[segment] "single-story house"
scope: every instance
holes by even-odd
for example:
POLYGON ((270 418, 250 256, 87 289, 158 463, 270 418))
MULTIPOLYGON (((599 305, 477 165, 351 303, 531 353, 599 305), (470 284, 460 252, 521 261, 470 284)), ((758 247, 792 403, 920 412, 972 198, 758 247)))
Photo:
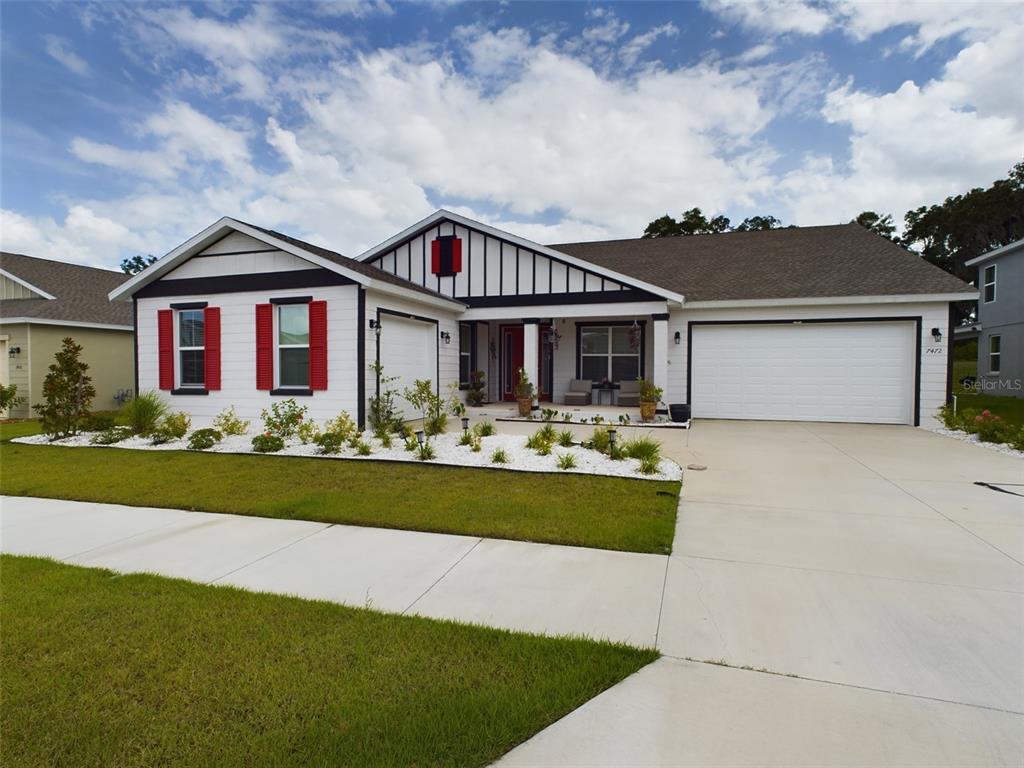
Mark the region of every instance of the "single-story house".
POLYGON ((1024 397, 1024 239, 1019 239, 966 262, 966 266, 976 266, 978 270, 979 299, 977 320, 978 332, 978 360, 976 386, 984 394, 1024 397))
POLYGON ((138 342, 138 389, 162 389, 175 405, 202 421, 231 405, 249 419, 280 398, 304 396, 312 419, 330 418, 343 408, 364 424, 368 399, 382 385, 373 363, 400 388, 415 379, 431 379, 443 395, 450 386, 467 387, 473 370, 483 370, 490 401, 514 400, 516 373, 522 366, 538 389, 538 404, 561 404, 573 379, 610 384, 593 392, 594 402, 614 402, 616 384, 645 377, 664 390, 664 404, 689 403, 695 417, 917 424, 945 402, 950 392, 951 302, 976 298, 974 288, 856 224, 700 236, 544 245, 441 209, 355 258, 229 217, 216 222, 110 293, 111 300, 133 300, 138 342))
POLYGON ((31 405, 42 401, 43 381, 64 338, 70 336, 84 348, 80 359, 89 364, 96 394, 92 407, 97 410, 112 410, 131 395, 134 381, 134 327, 131 304, 109 302, 108 293, 129 278, 122 273, 2 251, 0 255, 0 383, 17 385, 17 394, 25 400, 7 415, 18 418, 31 416, 31 405))

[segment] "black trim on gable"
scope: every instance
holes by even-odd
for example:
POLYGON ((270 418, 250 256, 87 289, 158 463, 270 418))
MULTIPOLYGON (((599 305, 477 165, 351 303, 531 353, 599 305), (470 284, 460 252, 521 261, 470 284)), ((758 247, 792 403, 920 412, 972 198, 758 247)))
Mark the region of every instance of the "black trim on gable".
POLYGON ((483 307, 559 305, 593 303, 618 303, 636 301, 663 301, 662 297, 640 290, 627 289, 620 291, 577 293, 558 293, 473 297, 461 297, 457 299, 472 308, 483 307))
POLYGON ((169 297, 199 294, 217 294, 346 285, 354 285, 356 282, 338 273, 322 268, 315 269, 177 279, 160 279, 145 286, 134 294, 139 298, 169 297))
MULTIPOLYGON (((269 248, 265 249, 245 250, 228 252, 206 253, 205 252, 197 254, 189 258, 207 258, 220 256, 239 255, 246 255, 260 253, 278 253, 276 252, 286 253, 278 248, 269 248)), ((208 247, 213 247, 212 245, 208 247)))

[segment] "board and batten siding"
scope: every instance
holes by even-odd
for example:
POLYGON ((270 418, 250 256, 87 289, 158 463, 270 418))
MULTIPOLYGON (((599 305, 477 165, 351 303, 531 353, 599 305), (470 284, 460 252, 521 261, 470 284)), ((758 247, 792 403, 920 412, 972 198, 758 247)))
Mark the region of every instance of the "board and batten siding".
POLYGON ((161 391, 173 410, 184 411, 192 417, 194 427, 208 426, 214 417, 232 404, 238 415, 253 422, 251 429, 260 427, 260 413, 274 402, 287 399, 289 395, 274 395, 256 389, 256 355, 255 306, 277 298, 307 296, 327 302, 328 389, 294 399, 309 408, 308 417, 317 421, 333 418, 346 409, 355 419, 358 407, 357 366, 357 285, 336 286, 138 299, 138 329, 139 387, 142 391, 158 389, 159 364, 158 359, 157 310, 169 308, 171 304, 203 301, 221 310, 221 388, 206 395, 174 395, 167 391, 161 391))
POLYGON ((535 251, 450 221, 443 221, 424 232, 414 236, 367 262, 387 272, 409 280, 445 295, 460 299, 492 297, 597 292, 611 293, 628 290, 627 286, 535 251), (439 277, 431 273, 431 243, 436 237, 454 235, 462 240, 462 271, 453 276, 439 277))
POLYGON ((783 320, 848 319, 852 322, 862 319, 885 317, 914 319, 921 317, 920 402, 920 418, 923 425, 935 417, 936 411, 946 402, 948 342, 948 303, 942 302, 892 303, 746 308, 684 309, 671 312, 668 324, 668 385, 665 389, 664 399, 666 403, 687 403, 687 324, 692 321, 743 321, 747 322, 783 320), (941 330, 943 338, 936 343, 931 332, 935 326, 941 330), (676 345, 673 338, 676 332, 680 333, 681 343, 676 345))
POLYGON ((234 232, 186 261, 166 275, 164 279, 175 279, 228 276, 239 274, 250 274, 305 270, 315 268, 310 262, 283 251, 266 246, 267 244, 239 232, 234 232))

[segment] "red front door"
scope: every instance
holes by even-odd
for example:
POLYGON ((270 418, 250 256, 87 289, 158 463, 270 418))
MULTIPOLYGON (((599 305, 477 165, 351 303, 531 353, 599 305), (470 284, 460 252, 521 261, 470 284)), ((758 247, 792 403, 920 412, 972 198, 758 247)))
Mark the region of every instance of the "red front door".
POLYGON ((516 387, 518 380, 518 370, 523 367, 523 325, 501 326, 501 395, 503 400, 512 401, 516 399, 516 387))

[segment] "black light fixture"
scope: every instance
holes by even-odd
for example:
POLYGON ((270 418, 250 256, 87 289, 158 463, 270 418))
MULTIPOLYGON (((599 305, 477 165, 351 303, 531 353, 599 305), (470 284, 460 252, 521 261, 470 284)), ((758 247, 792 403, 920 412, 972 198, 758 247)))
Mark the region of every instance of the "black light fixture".
POLYGON ((940 342, 942 339, 942 330, 938 327, 933 327, 931 330, 931 334, 935 342, 940 342))
POLYGON ((613 428, 608 428, 609 446, 610 448, 614 448, 616 444, 617 430, 613 428))
POLYGON ((440 337, 446 345, 451 343, 451 334, 447 331, 440 331, 440 337))
POLYGON ((423 430, 419 430, 415 433, 418 444, 421 448, 424 444, 425 434, 423 430))
POLYGON ((373 319, 369 319, 369 328, 373 330, 376 336, 380 337, 381 331, 381 324, 379 320, 373 319))
POLYGON ((674 341, 675 345, 680 345, 681 343, 681 335, 680 331, 676 331, 674 334, 674 341))
POLYGON ((19 346, 9 347, 9 357, 15 357, 21 353, 21 349, 19 346))
POLYGON ((461 419, 462 427, 464 432, 468 432, 469 426, 469 417, 463 416, 461 419))

